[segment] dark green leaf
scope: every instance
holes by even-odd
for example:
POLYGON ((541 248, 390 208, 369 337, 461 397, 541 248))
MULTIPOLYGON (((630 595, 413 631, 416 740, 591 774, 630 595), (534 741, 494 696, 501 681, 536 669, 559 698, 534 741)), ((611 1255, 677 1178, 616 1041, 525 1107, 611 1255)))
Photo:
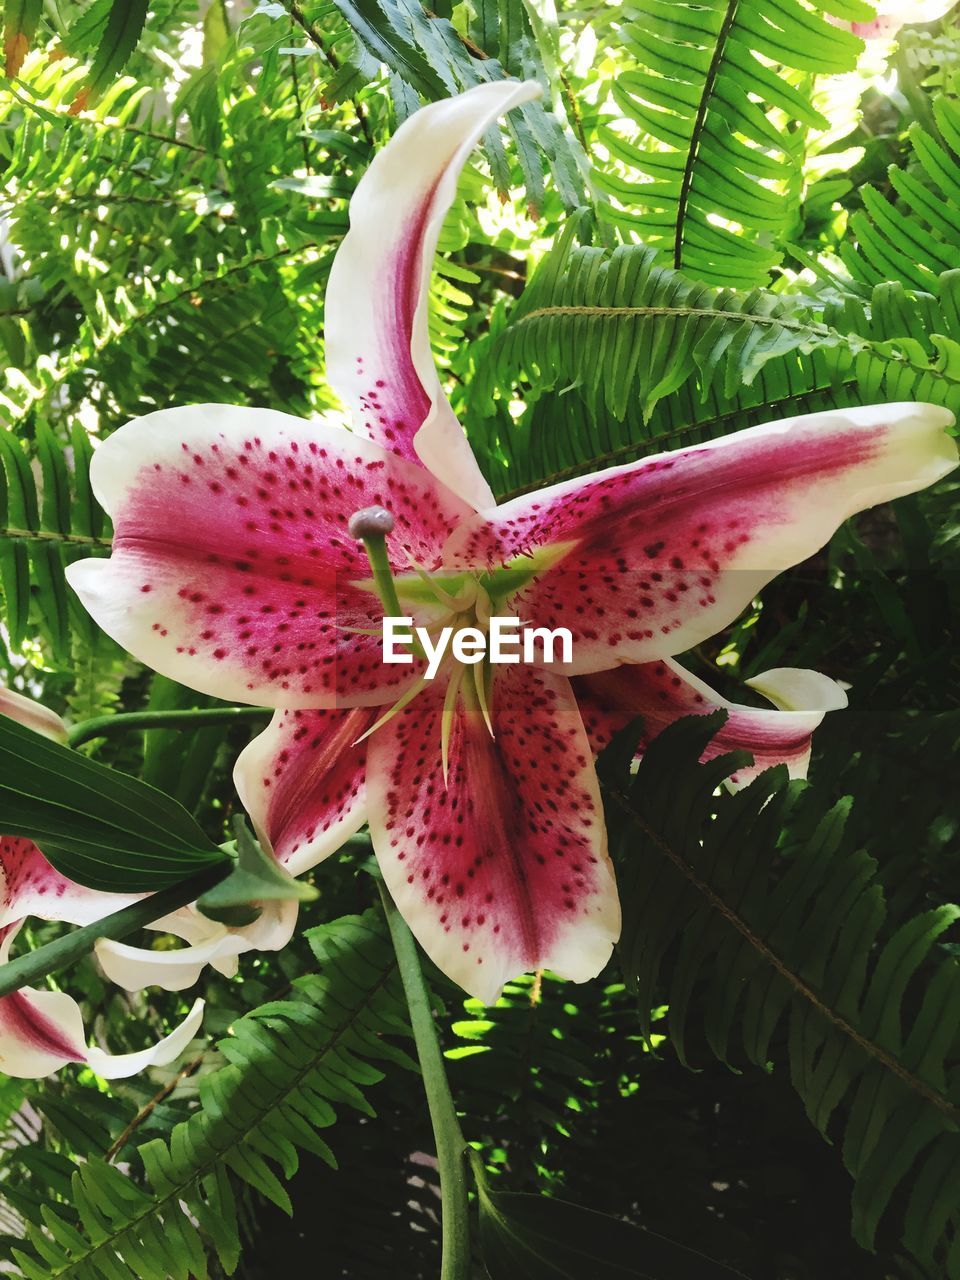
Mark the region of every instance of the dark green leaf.
POLYGON ((35 733, 5 717, 0 717, 0 828, 6 833, 34 838, 54 865, 68 877, 92 888, 111 891, 151 891, 176 883, 191 874, 223 860, 223 854, 178 803, 142 782, 94 762, 35 733))
POLYGON ((614 1280, 734 1280, 743 1274, 653 1233, 592 1210, 545 1196, 491 1192, 480 1188, 480 1238, 483 1261, 492 1280, 614 1280))
POLYGON ((142 33, 149 6, 149 0, 114 0, 92 66, 88 83, 93 96, 99 94, 123 68, 136 46, 142 33))

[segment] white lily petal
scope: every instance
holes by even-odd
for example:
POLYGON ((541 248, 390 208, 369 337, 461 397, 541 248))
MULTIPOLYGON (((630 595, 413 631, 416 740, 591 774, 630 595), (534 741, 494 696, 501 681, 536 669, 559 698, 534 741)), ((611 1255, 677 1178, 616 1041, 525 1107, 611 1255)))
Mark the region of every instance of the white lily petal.
POLYGON ((325 307, 327 377, 354 410, 354 428, 405 457, 419 460, 447 487, 478 509, 493 505, 493 496, 476 463, 460 425, 442 391, 430 346, 427 316, 427 297, 432 263, 444 217, 454 197, 459 173, 472 149, 499 116, 542 93, 539 84, 501 80, 477 86, 463 94, 421 108, 401 126, 388 145, 376 155, 350 201, 350 230, 339 248, 330 274, 325 307))
MULTIPOLYGON (((298 906, 294 901, 266 902, 258 919, 248 926, 229 928, 208 920, 195 911, 196 921, 188 930, 196 940, 187 946, 168 950, 136 947, 122 942, 104 939, 98 941, 94 950, 108 979, 130 992, 154 985, 170 991, 184 990, 197 982, 204 967, 209 964, 225 976, 230 977, 237 972, 239 956, 250 951, 280 950, 290 941, 296 925, 298 906)), ((178 933, 184 924, 176 917, 168 918, 167 927, 178 933)))

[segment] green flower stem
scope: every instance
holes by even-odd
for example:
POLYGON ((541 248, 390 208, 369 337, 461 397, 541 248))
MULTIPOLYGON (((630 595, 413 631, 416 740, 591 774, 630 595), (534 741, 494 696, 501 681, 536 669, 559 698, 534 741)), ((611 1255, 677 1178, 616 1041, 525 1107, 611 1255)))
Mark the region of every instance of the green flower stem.
POLYGON ((216 865, 88 925, 76 929, 54 941, 0 966, 0 998, 28 985, 35 985, 47 977, 71 965, 89 953, 98 939, 120 939, 191 902, 216 884, 235 867, 234 860, 225 857, 222 865, 216 865))
POLYGON ((429 994, 422 971, 416 942, 384 885, 380 881, 380 892, 398 963, 419 1058, 437 1150, 441 1187, 442 1227, 442 1256, 440 1280, 469 1280, 471 1264, 468 1176, 465 1154, 468 1148, 457 1117, 431 1009, 429 994))
POLYGON ((138 730, 163 729, 187 730, 213 725, 241 722, 266 723, 273 713, 268 709, 242 706, 163 711, 142 711, 97 717, 82 721, 70 728, 68 735, 68 746, 75 747, 96 738, 118 733, 138 730))

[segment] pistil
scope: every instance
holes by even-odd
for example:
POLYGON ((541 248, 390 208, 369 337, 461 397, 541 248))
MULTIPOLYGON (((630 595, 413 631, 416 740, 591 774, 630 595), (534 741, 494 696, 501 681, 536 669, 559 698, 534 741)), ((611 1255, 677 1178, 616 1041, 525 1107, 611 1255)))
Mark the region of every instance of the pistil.
POLYGON ((373 506, 357 510, 348 520, 348 530, 352 536, 363 543, 373 574, 374 585, 383 606, 385 616, 403 616, 386 548, 386 536, 393 531, 395 522, 391 513, 383 507, 373 506))

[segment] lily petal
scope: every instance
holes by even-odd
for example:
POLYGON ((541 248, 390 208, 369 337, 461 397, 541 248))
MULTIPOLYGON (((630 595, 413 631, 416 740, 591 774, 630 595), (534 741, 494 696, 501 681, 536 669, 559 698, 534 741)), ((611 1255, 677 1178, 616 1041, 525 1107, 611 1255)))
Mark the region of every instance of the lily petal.
POLYGON ((68 735, 66 725, 60 717, 41 704, 4 686, 0 686, 0 715, 5 716, 57 742, 66 743, 68 735))
POLYGON ((701 758, 703 762, 733 750, 744 749, 753 754, 753 765, 741 769, 727 781, 732 790, 745 785, 759 773, 777 764, 786 763, 791 778, 806 778, 813 734, 827 711, 844 708, 848 703, 844 690, 832 679, 815 671, 786 668, 772 670, 745 682, 783 710, 773 710, 751 707, 728 701, 675 661, 665 660, 575 678, 572 683, 591 745, 596 754, 606 747, 613 736, 638 716, 643 718, 642 738, 638 750, 638 756, 663 729, 682 716, 708 714, 722 707, 729 713, 725 723, 712 738, 701 758))
POLYGON ((263 903, 260 917, 248 926, 229 928, 207 919, 192 909, 187 909, 194 920, 187 920, 187 912, 179 912, 163 921, 157 921, 151 928, 192 939, 189 946, 162 950, 136 947, 122 942, 105 939, 97 941, 95 952, 107 979, 132 992, 155 985, 169 991, 184 990, 196 982, 205 966, 209 964, 224 976, 231 977, 237 973, 239 956, 252 951, 277 951, 287 945, 293 935, 298 915, 298 904, 291 901, 263 903))
POLYGON ((878 16, 873 21, 863 22, 834 20, 838 25, 845 26, 856 35, 866 40, 893 39, 904 25, 913 25, 930 23, 944 16, 955 7, 956 0, 880 0, 876 7, 878 16))
POLYGON ((76 884, 54 868, 35 844, 30 839, 0 835, 0 929, 28 916, 80 925, 91 923, 138 900, 140 895, 102 892, 76 884))
MULTIPOLYGON (((76 1001, 66 993, 23 988, 0 999, 0 1072, 19 1078, 38 1078, 52 1073, 72 1062, 87 1065, 103 1078, 110 1079, 134 1075, 152 1065, 163 1065, 176 1059, 196 1036, 203 1015, 203 1000, 196 1001, 184 1021, 171 1033, 146 1050, 116 1056, 86 1044, 81 1011, 76 1001)), ((6 962, 18 925, 5 927, 0 936, 0 963, 6 962)))
POLYGON ((479 85, 464 94, 422 107, 400 127, 388 145, 376 155, 350 200, 350 227, 331 268, 325 308, 327 378, 354 410, 354 428, 406 458, 420 461, 457 494, 477 508, 493 505, 493 498, 439 382, 428 339, 427 298, 431 268, 442 223, 456 192, 457 178, 470 151, 498 117, 542 92, 538 84, 500 81, 479 85))
POLYGON ((444 782, 440 747, 445 681, 438 679, 369 740, 368 796, 370 829, 382 874, 402 915, 432 960, 464 989, 488 1003, 494 1002, 506 981, 520 973, 547 967, 576 982, 595 977, 605 965, 620 931, 620 909, 606 839, 599 789, 586 734, 568 681, 543 670, 499 666, 494 680, 491 736, 479 708, 459 699, 450 725, 448 786, 444 782))
POLYGON ((605 670, 621 662, 640 663, 689 650, 730 623, 767 581, 820 549, 847 516, 930 485, 957 466, 957 444, 945 431, 955 421, 950 411, 930 404, 893 404, 806 415, 737 432, 725 438, 557 485, 472 518, 454 531, 444 555, 452 568, 531 564, 534 576, 511 600, 522 620, 545 628, 567 627, 572 633, 572 662, 551 668, 569 675, 605 670))
POLYGON ((324 711, 277 711, 270 725, 239 755, 234 772, 235 787, 263 845, 270 849, 292 875, 301 875, 341 847, 366 822, 366 772, 367 742, 357 742, 377 717, 375 712, 365 709, 324 711))
MULTIPOLYGON (((356 743, 376 716, 375 710, 278 711, 269 727, 247 746, 236 762, 234 778, 239 797, 250 816, 259 839, 293 875, 300 875, 336 850, 366 822, 365 794, 366 743, 356 743)), ((152 927, 188 939, 188 947, 160 951, 109 940, 98 941, 95 952, 108 978, 129 991, 156 984, 168 990, 181 990, 195 983, 206 963, 230 977, 237 971, 239 956, 252 950, 280 950, 291 940, 298 913, 296 902, 264 903, 261 915, 252 925, 227 929, 188 908, 156 922, 152 927)))
POLYGON ((371 573, 362 549, 346 530, 350 515, 372 504, 389 508, 396 522, 388 549, 398 571, 406 570, 410 557, 433 567, 448 533, 469 509, 426 471, 360 437, 268 410, 209 405, 160 411, 128 423, 107 439, 95 453, 90 475, 95 494, 114 520, 115 534, 111 558, 80 561, 67 568, 70 584, 104 630, 145 664, 192 688, 227 699, 274 707, 372 705, 393 700, 418 674, 417 665, 384 667, 380 660, 380 604, 373 592, 354 585, 371 573))

